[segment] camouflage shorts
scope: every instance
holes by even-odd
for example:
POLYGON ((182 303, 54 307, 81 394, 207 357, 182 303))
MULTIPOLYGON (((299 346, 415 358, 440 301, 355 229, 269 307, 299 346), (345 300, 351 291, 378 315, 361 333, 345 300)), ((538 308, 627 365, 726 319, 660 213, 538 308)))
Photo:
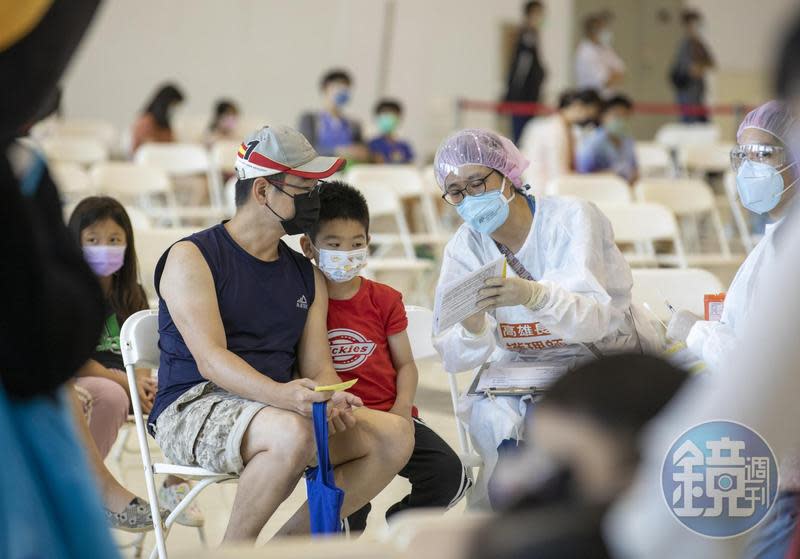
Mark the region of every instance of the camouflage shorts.
POLYGON ((201 467, 215 472, 239 474, 244 467, 241 455, 241 445, 244 434, 252 419, 266 404, 246 399, 232 394, 209 382, 204 382, 193 387, 183 394, 160 414, 157 420, 155 432, 156 441, 169 461, 175 464, 201 467))

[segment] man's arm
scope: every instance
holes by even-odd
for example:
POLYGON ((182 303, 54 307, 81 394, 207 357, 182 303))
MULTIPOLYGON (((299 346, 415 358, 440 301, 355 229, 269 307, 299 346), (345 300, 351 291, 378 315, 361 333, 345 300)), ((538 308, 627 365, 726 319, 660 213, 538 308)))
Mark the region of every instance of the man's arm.
POLYGON ((201 375, 227 391, 243 397, 306 415, 310 413, 311 402, 327 400, 327 395, 313 392, 314 383, 304 379, 285 384, 276 382, 254 369, 242 359, 227 349, 226 337, 218 305, 213 278, 204 257, 192 242, 179 242, 171 248, 160 283, 160 292, 168 306, 171 316, 196 362, 201 375))
POLYGON ((418 371, 414 361, 409 339, 406 330, 388 337, 388 343, 394 368, 397 372, 396 389, 397 395, 393 406, 388 412, 410 419, 418 382, 418 371))

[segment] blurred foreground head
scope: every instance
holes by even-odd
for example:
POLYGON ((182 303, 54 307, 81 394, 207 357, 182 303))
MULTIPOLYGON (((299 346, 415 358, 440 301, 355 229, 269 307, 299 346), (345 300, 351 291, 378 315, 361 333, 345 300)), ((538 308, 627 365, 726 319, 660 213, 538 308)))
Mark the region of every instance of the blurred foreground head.
POLYGON ((3 85, 0 89, 0 142, 5 143, 17 136, 33 123, 44 116, 43 111, 52 106, 52 101, 58 94, 58 83, 74 52, 90 23, 100 0, 0 0, 0 81, 3 85))

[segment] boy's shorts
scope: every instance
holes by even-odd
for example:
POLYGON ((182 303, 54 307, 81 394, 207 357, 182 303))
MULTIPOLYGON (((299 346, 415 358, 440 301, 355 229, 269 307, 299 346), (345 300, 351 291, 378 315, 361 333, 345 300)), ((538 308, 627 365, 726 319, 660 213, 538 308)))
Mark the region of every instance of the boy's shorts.
POLYGON ((192 387, 162 412, 156 422, 155 439, 168 460, 176 465, 198 466, 214 472, 240 474, 244 467, 241 452, 242 439, 246 430, 254 416, 268 405, 232 394, 208 381, 192 387))

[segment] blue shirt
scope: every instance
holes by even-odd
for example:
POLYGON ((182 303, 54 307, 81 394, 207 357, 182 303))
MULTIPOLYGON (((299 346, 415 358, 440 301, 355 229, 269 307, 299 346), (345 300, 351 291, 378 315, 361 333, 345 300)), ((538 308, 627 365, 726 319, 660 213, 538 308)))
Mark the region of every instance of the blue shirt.
MULTIPOLYGON (((237 244, 226 230, 223 223, 184 238, 196 245, 209 266, 213 279, 228 349, 261 373, 278 382, 291 381, 296 358, 296 348, 304 329, 308 313, 315 296, 314 272, 311 263, 303 256, 289 248, 282 240, 278 245, 278 260, 268 262, 257 259, 237 244)), ((207 380, 200 373, 196 362, 172 319, 167 305, 162 297, 159 301, 159 345, 161 353, 158 375, 158 391, 148 421, 152 428, 161 412, 192 387, 207 380)), ((169 248, 157 263, 155 274, 155 284, 157 291, 169 248)))
POLYGON ((369 150, 372 154, 380 156, 383 162, 389 164, 404 164, 411 163, 414 158, 413 151, 409 143, 399 140, 395 140, 387 136, 379 136, 370 141, 368 145, 369 150))
POLYGON ((320 155, 334 155, 337 148, 349 146, 357 142, 356 132, 351 121, 345 118, 338 118, 325 111, 321 111, 318 117, 318 124, 316 140, 316 147, 320 155))
POLYGON ((635 177, 638 168, 635 151, 635 143, 632 137, 623 137, 619 145, 613 142, 607 131, 601 127, 595 130, 583 139, 578 148, 576 155, 576 172, 581 173, 591 173, 605 171, 611 171, 630 181, 635 177))

